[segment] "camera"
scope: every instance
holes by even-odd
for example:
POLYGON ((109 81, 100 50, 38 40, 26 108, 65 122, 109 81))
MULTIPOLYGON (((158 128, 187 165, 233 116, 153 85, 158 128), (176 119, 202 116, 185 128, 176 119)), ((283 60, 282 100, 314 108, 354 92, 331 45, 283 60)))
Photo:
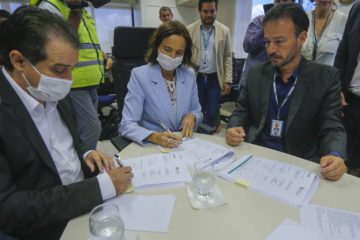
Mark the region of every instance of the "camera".
POLYGON ((77 9, 84 8, 89 6, 88 2, 91 2, 94 7, 97 8, 98 8, 112 1, 110 0, 83 0, 82 2, 78 3, 66 3, 70 9, 77 9))

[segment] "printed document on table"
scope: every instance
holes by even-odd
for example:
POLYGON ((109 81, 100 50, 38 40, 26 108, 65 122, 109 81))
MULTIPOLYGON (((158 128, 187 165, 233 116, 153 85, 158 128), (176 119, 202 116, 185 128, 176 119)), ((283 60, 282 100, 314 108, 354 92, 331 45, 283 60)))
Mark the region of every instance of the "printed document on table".
POLYGON ((294 206, 303 206, 307 204, 313 196, 317 189, 319 184, 319 177, 315 174, 297 166, 259 157, 249 155, 245 155, 239 160, 234 162, 220 173, 220 176, 226 179, 240 184, 245 181, 251 189, 264 193, 274 198, 294 206))
POLYGON ((135 188, 157 188, 162 187, 165 185, 169 187, 174 186, 171 184, 178 185, 180 183, 184 185, 187 182, 191 181, 191 177, 188 171, 185 163, 180 159, 178 154, 174 153, 170 153, 168 154, 156 154, 148 155, 132 159, 122 160, 122 163, 126 166, 132 167, 132 171, 134 175, 132 182, 135 188))
POLYGON ((174 195, 158 195, 152 196, 130 195, 121 195, 121 196, 114 198, 105 202, 109 203, 113 203, 118 206, 120 215, 125 225, 125 229, 130 230, 146 231, 157 232, 167 232, 170 222, 176 199, 174 195))
POLYGON ((329 240, 323 236, 319 233, 313 230, 295 222, 295 221, 289 219, 285 219, 270 235, 266 240, 329 240))
POLYGON ((235 160, 235 156, 234 151, 230 148, 225 147, 215 143, 197 138, 193 138, 182 142, 180 146, 181 151, 177 151, 181 156, 188 164, 192 165, 196 162, 201 161, 208 161, 214 163, 215 169, 220 169, 228 165, 235 160))
POLYGON ((332 208, 328 208, 323 206, 313 205, 308 205, 308 206, 301 208, 301 223, 309 228, 310 228, 321 233, 325 236, 330 240, 360 240, 360 213, 350 212, 332 208))

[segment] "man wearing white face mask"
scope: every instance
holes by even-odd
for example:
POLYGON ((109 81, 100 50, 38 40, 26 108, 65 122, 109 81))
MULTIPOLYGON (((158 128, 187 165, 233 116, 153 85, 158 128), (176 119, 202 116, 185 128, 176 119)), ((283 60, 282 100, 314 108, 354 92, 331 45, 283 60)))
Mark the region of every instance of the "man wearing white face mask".
POLYGON ((0 231, 20 239, 59 239, 68 220, 87 212, 104 201, 125 191, 132 178, 130 167, 114 168, 111 157, 96 151, 85 152, 80 142, 72 116, 68 96, 71 84, 71 69, 77 62, 79 45, 76 35, 62 19, 47 11, 31 7, 23 7, 15 12, 9 19, 0 25, 0 59, 4 66, 0 71, 0 153, 0 231), (97 175, 96 167, 103 173, 97 175))
POLYGON ((192 42, 186 27, 181 23, 177 21, 163 23, 154 33, 150 41, 150 46, 146 58, 148 64, 137 68, 133 69, 128 86, 128 92, 126 96, 122 116, 122 120, 119 126, 119 133, 128 138, 141 144, 149 142, 168 147, 176 147, 181 141, 182 137, 192 137, 194 127, 202 121, 201 108, 198 99, 197 89, 195 79, 195 73, 191 67, 192 42), (172 133, 175 131, 182 131, 182 136, 172 133))

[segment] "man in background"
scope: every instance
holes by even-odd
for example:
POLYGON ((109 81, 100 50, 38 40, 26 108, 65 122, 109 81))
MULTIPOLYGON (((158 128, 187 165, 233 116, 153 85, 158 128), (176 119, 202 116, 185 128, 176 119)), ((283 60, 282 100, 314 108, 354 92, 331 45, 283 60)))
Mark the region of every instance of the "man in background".
MULTIPOLYGON (((36 4, 42 9, 46 9, 64 18, 77 32, 79 37, 80 45, 79 57, 78 62, 72 71, 72 75, 73 81, 70 95, 73 112, 77 123, 77 128, 80 138, 84 145, 85 149, 96 149, 97 142, 101 133, 101 124, 98 117, 97 108, 98 101, 97 88, 104 78, 104 54, 100 46, 96 30, 96 24, 93 18, 86 10, 87 2, 82 0, 38 0, 36 4)), ((106 68, 111 68, 112 60, 108 57, 106 68)))
POLYGON ((335 59, 334 66, 339 69, 342 92, 344 120, 344 124, 347 131, 347 139, 348 144, 347 149, 347 153, 348 157, 347 164, 349 168, 349 172, 354 175, 360 177, 360 47, 359 43, 360 35, 360 2, 357 1, 350 12, 348 18, 345 28, 342 40, 339 45, 335 59))
POLYGON ((164 6, 160 8, 159 13, 159 17, 162 22, 166 22, 174 20, 173 19, 173 14, 170 8, 166 6, 164 6))
POLYGON ((335 68, 309 61, 302 57, 301 52, 302 46, 306 39, 309 22, 307 15, 300 5, 293 3, 283 3, 275 6, 268 12, 264 19, 264 37, 270 62, 263 63, 250 68, 247 82, 236 103, 236 108, 230 118, 226 138, 228 144, 235 146, 246 140, 248 142, 297 156, 320 164, 322 176, 330 180, 338 180, 346 171, 344 160, 346 153, 346 134, 342 122, 340 96, 340 84, 338 72, 335 68))
POLYGON ((194 45, 193 54, 193 62, 196 66, 197 74, 197 83, 199 99, 204 117, 203 123, 211 127, 216 127, 216 121, 219 111, 219 105, 221 90, 226 94, 230 93, 232 80, 232 57, 231 38, 229 29, 227 27, 216 20, 218 1, 216 0, 199 0, 198 7, 201 19, 187 26, 194 45))

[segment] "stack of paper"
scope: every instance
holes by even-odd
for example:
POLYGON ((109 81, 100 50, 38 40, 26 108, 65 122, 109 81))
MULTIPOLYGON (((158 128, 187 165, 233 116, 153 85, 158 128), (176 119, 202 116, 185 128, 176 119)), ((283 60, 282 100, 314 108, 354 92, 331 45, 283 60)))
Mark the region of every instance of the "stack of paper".
POLYGON ((265 240, 318 240, 329 240, 317 232, 310 229, 293 221, 289 219, 285 219, 282 224, 275 229, 275 231, 265 240))
POLYGON ((119 209, 120 216, 124 222, 125 226, 125 229, 130 230, 151 231, 156 232, 167 232, 176 200, 175 196, 169 195, 148 196, 132 195, 123 195, 107 201, 107 203, 113 203, 117 205, 119 209))
POLYGON ((294 165, 282 163, 277 161, 257 157, 249 155, 246 155, 239 160, 236 161, 228 167, 222 171, 219 175, 224 178, 231 181, 236 182, 242 185, 249 187, 254 190, 268 195, 291 205, 294 205, 299 207, 307 204, 313 196, 319 185, 319 178, 313 173, 294 165))
POLYGON ((330 240, 356 240, 360 239, 360 213, 349 212, 331 208, 327 208, 322 206, 312 205, 308 205, 308 206, 301 208, 301 224, 323 235, 330 240))
POLYGON ((213 164, 216 170, 220 169, 228 165, 235 160, 235 156, 234 151, 230 148, 225 147, 208 141, 196 138, 194 138, 183 142, 180 147, 180 151, 177 152, 183 160, 187 162, 188 164, 192 165, 196 162, 201 161, 208 161, 213 164))
POLYGON ((155 154, 131 159, 123 160, 122 163, 126 166, 131 166, 134 177, 132 180, 134 187, 138 189, 141 188, 157 188, 166 186, 171 188, 180 184, 185 185, 185 183, 190 181, 191 177, 188 171, 184 162, 180 159, 178 154, 174 153, 170 153, 168 154, 155 154))

